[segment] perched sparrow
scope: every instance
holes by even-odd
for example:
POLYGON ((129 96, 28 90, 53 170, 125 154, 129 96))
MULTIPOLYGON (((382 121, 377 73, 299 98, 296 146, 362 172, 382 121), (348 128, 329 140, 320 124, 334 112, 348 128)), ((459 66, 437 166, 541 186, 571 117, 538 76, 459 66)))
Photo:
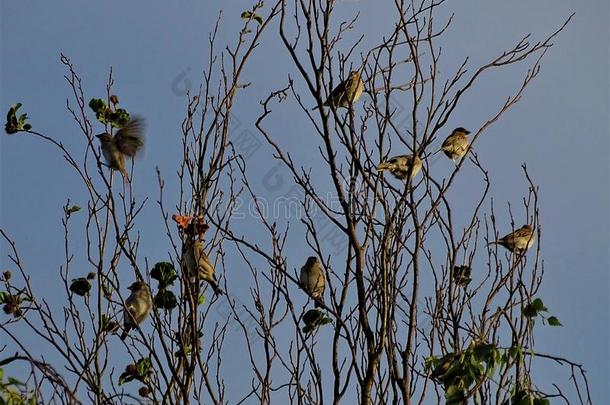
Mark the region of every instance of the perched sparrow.
POLYGON ((364 83, 357 71, 351 71, 348 78, 337 86, 331 93, 323 105, 328 106, 332 105, 338 108, 341 107, 347 108, 358 100, 361 96, 364 90, 364 83))
POLYGON ((128 289, 132 292, 125 301, 124 320, 124 330, 120 340, 124 340, 127 336, 130 330, 141 324, 151 311, 153 304, 152 298, 149 287, 143 281, 135 281, 128 289))
POLYGON ((468 146, 469 144, 467 135, 471 132, 461 127, 460 127, 453 130, 452 134, 447 137, 443 143, 441 148, 444 153, 451 159, 455 161, 461 158, 465 155, 468 150, 468 146))
POLYGON ((406 180, 412 165, 411 178, 412 180, 422 168, 422 161, 417 155, 413 158, 414 155, 401 155, 393 157, 385 162, 381 163, 376 167, 379 172, 386 170, 389 170, 395 177, 401 180, 406 180))
POLYGON ((127 178, 127 172, 125 166, 125 156, 132 157, 143 147, 143 135, 145 123, 142 118, 135 116, 125 126, 117 131, 113 138, 112 134, 104 133, 96 135, 101 144, 102 153, 108 165, 111 169, 120 171, 124 178, 127 178))
POLYGON ((507 249, 512 252, 521 252, 526 250, 532 246, 534 242, 534 238, 533 229, 531 226, 526 224, 520 228, 496 241, 491 242, 488 244, 499 244, 507 249))
POLYGON ((325 277, 320 263, 317 257, 309 257, 300 271, 300 280, 301 286, 315 302, 315 307, 322 307, 324 291, 325 289, 325 277))
POLYGON ((204 280, 210 285, 216 295, 223 294, 219 287, 215 275, 215 269, 204 250, 204 245, 202 241, 198 240, 194 240, 190 236, 185 243, 183 256, 188 275, 192 279, 196 278, 204 280))

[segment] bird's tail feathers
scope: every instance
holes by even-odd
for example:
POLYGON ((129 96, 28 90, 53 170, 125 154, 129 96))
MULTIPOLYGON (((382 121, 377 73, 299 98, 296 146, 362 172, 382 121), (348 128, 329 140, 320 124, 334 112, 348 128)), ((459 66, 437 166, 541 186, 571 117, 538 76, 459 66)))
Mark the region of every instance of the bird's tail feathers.
POLYGON ((218 295, 223 295, 223 291, 220 288, 215 280, 214 281, 210 281, 209 283, 214 292, 215 295, 220 296, 218 295))

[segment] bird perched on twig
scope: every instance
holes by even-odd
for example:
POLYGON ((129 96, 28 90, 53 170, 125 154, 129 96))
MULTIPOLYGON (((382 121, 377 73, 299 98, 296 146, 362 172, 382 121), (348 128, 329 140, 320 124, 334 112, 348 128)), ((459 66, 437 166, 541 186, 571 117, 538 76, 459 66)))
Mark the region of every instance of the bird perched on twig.
POLYGON ((471 132, 461 127, 460 127, 453 130, 452 134, 447 137, 443 143, 441 149, 448 157, 454 161, 463 157, 467 152, 469 143, 468 139, 468 135, 471 132))
POLYGON ((416 155, 400 155, 391 158, 384 162, 380 163, 377 167, 378 172, 388 170, 395 177, 401 180, 406 180, 411 171, 411 180, 418 174, 422 167, 422 160, 416 155))
POLYGON ((153 304, 151 293, 149 287, 142 281, 136 281, 128 288, 131 292, 131 293, 124 303, 125 307, 124 312, 124 330, 120 338, 124 340, 127 336, 130 330, 139 326, 145 319, 151 311, 153 304))
POLYGON ((534 238, 533 229, 528 223, 520 228, 510 233, 496 241, 490 242, 489 241, 488 245, 493 244, 499 244, 507 249, 512 252, 522 252, 526 250, 532 246, 534 242, 534 238))
POLYGON ((308 258, 305 264, 300 271, 300 284, 303 289, 315 302, 315 307, 322 307, 325 287, 325 278, 324 273, 318 258, 313 256, 308 258))
POLYGON ((197 278, 206 281, 211 287, 216 295, 221 295, 222 291, 219 287, 215 275, 215 269, 209 258, 205 252, 203 242, 200 240, 195 240, 190 236, 184 244, 184 251, 183 255, 188 275, 191 279, 197 278))
POLYGON ((111 169, 120 171, 124 178, 127 179, 127 172, 125 166, 125 157, 133 157, 143 147, 144 143, 143 139, 144 137, 145 122, 143 118, 135 116, 122 128, 118 130, 114 136, 108 133, 102 133, 95 136, 100 140, 102 153, 108 165, 111 169))
MULTIPOLYGON (((327 100, 322 104, 325 106, 331 106, 347 108, 355 103, 361 96, 364 90, 364 83, 360 75, 357 71, 351 71, 347 79, 342 82, 333 89, 327 100)), ((318 109, 317 105, 313 110, 318 109)))

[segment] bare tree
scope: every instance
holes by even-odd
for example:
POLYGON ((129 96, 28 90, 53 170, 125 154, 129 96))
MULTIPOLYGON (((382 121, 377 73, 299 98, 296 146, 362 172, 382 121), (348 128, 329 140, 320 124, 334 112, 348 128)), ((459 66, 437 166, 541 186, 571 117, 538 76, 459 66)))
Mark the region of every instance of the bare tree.
POLYGON ((67 202, 63 212, 64 262, 59 269, 67 304, 55 309, 31 286, 30 276, 8 231, 0 230, 10 249, 9 256, 20 278, 5 272, 2 300, 7 317, 0 324, 0 332, 18 348, 16 355, 4 349, 0 367, 24 361, 32 368, 27 384, 41 403, 263 403, 358 403, 543 404, 554 398, 570 403, 591 404, 584 367, 562 357, 537 351, 534 332, 541 322, 558 325, 537 294, 545 273, 539 244, 529 251, 486 244, 528 223, 535 231, 527 242, 541 237, 537 186, 523 163, 523 205, 497 211, 489 190, 492 180, 476 152, 477 140, 517 102, 540 71, 542 59, 571 17, 545 38, 535 41, 528 35, 481 66, 472 67, 468 57, 449 75, 441 74, 442 40, 454 17, 438 22, 437 13, 446 1, 394 1, 396 21, 376 46, 363 50, 362 37, 351 43, 346 39, 362 23, 357 16, 347 21, 336 21, 333 1, 281 0, 269 7, 259 3, 241 15, 244 22, 234 45, 216 49, 220 17, 209 38, 210 51, 198 92, 187 94, 186 116, 182 124, 182 154, 177 170, 179 194, 168 198, 165 192, 166 176, 157 169, 159 192, 157 199, 168 242, 167 261, 151 265, 141 249, 138 221, 147 200, 133 193, 133 170, 124 180, 109 171, 97 143, 88 105, 111 134, 122 125, 111 69, 105 99, 89 103, 73 62, 61 55, 73 97, 66 107, 82 133, 83 151, 71 151, 59 140, 32 129, 13 109, 6 126, 8 133, 25 132, 54 146, 78 175, 88 194, 85 229, 89 275, 73 269, 75 229, 70 220, 81 208, 67 202), (266 31, 276 31, 296 74, 263 100, 255 127, 294 184, 292 192, 274 201, 273 208, 283 211, 279 218, 270 217, 268 203, 249 174, 249 164, 232 139, 232 109, 245 84, 241 76, 266 31), (521 83, 493 115, 473 126, 467 154, 446 174, 434 167, 455 108, 488 72, 526 63, 528 67, 521 83), (155 305, 150 317, 153 329, 135 328, 123 344, 130 358, 119 371, 110 348, 121 326, 128 283, 143 279, 153 291, 155 305), (271 130, 280 103, 291 103, 306 117, 319 144, 317 156, 304 163, 294 158, 297 145, 285 145, 271 130), (194 238, 200 239, 219 280, 218 295, 187 270, 186 258, 194 238), (240 343, 252 373, 249 381, 234 380, 226 371, 227 333, 234 326, 240 331, 240 343), (327 296, 314 300, 305 292, 297 271, 309 255, 319 258, 325 275, 327 296), (539 387, 531 367, 538 359, 569 367, 572 388, 558 384, 550 391, 539 387), (462 196, 454 185, 466 165, 477 169, 480 194, 462 196), (62 360, 52 365, 19 341, 22 333, 32 333, 62 360), (423 168, 408 163, 396 180, 377 169, 395 155, 421 159, 423 168), (242 201, 251 201, 258 226, 241 229, 233 219, 242 201), (344 108, 333 100, 348 84, 356 71, 366 94, 359 100, 345 92, 344 108), (226 263, 240 261, 248 271, 229 273, 226 263), (232 294, 238 284, 249 285, 249 297, 232 294), (289 245, 301 246, 302 257, 288 257, 289 245), (211 311, 220 308, 226 316, 219 322, 211 311), (397 114, 396 102, 407 107, 404 114, 397 114), (133 271, 129 276, 117 268, 127 266, 133 271))

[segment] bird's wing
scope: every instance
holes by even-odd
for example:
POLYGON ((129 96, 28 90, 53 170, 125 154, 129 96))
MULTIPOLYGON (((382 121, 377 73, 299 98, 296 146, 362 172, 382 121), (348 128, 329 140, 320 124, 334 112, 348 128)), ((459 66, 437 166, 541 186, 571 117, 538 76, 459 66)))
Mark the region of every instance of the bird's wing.
POLYGON ((114 138, 115 143, 120 152, 130 157, 135 155, 137 151, 141 149, 144 144, 143 138, 144 136, 145 123, 144 119, 138 116, 135 116, 122 128, 117 132, 114 138))
POLYGON ((136 316, 137 316, 135 307, 130 303, 126 303, 125 307, 124 318, 124 325, 127 329, 128 328, 136 324, 136 316))
POLYGON ((302 288, 306 289, 307 281, 307 271, 305 266, 302 266, 299 275, 299 280, 302 288))
POLYGON ((215 276, 214 274, 215 270, 210 261, 209 258, 205 252, 204 248, 202 243, 196 243, 193 250, 195 261, 197 265, 198 271, 202 269, 207 277, 213 280, 215 276))
POLYGON ((514 232, 514 236, 517 237, 527 237, 531 236, 531 232, 529 229, 525 228, 520 228, 514 232))
POLYGON ((199 266, 200 259, 207 258, 205 254, 202 243, 196 243, 198 242, 194 243, 192 248, 193 250, 193 254, 195 261, 195 263, 199 266))
POLYGON ((450 146, 454 137, 453 135, 449 135, 445 140, 442 145, 442 149, 444 149, 450 146))
POLYGON ((316 283, 316 290, 318 290, 320 291, 320 295, 321 297, 324 293, 325 287, 325 278, 322 269, 319 269, 318 276, 316 283))
POLYGON ((341 98, 345 96, 345 95, 346 81, 342 82, 333 89, 328 99, 325 103, 328 107, 331 103, 336 106, 339 106, 341 103, 341 98))

